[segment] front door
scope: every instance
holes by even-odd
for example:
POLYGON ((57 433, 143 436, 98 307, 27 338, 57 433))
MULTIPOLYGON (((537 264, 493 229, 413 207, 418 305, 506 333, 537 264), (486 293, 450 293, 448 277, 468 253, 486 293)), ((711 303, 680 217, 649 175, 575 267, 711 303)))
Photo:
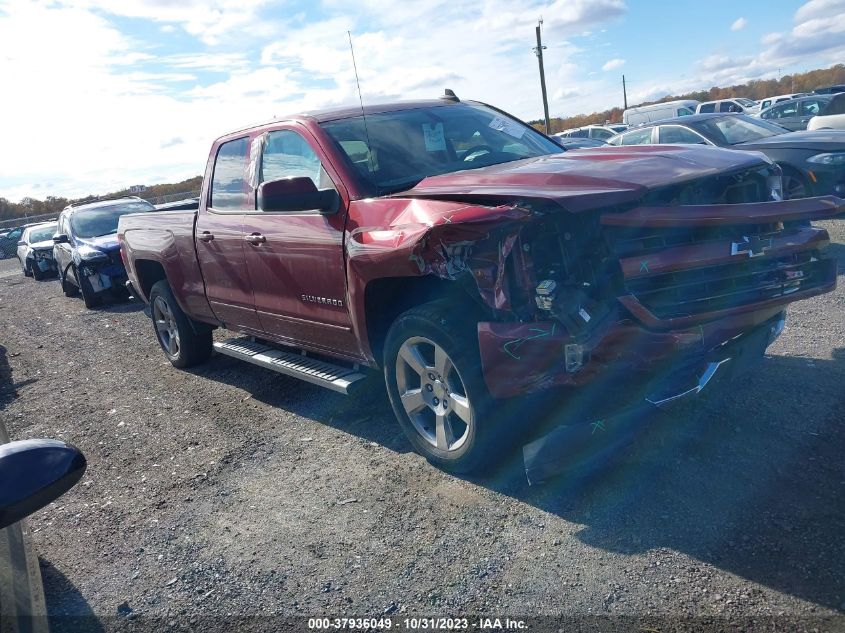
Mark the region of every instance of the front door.
POLYGON ((247 159, 249 151, 249 137, 244 137, 223 142, 217 149, 210 188, 207 199, 200 206, 196 226, 197 255, 205 286, 207 299, 214 314, 228 329, 261 332, 261 327, 255 309, 250 277, 245 267, 243 231, 244 214, 253 208, 251 190, 246 177, 247 159))
MULTIPOLYGON (((254 211, 244 216, 245 259, 254 291, 255 305, 263 330, 276 339, 314 349, 341 353, 354 358, 360 357, 360 349, 352 332, 351 321, 346 303, 346 284, 343 245, 345 199, 339 210, 327 216, 317 210, 298 212, 270 212, 254 211)), ((318 189, 339 189, 326 170, 320 149, 306 130, 288 127, 268 132, 264 140, 264 147, 259 166, 258 183, 276 179, 306 176, 313 180, 318 189)), ((346 192, 340 191, 342 199, 346 192)))

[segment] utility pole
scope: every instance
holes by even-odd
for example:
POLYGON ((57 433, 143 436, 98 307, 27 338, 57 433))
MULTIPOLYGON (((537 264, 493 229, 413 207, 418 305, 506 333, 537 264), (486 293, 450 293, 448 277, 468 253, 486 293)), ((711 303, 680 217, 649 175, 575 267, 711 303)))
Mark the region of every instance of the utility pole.
POLYGON ((623 73, 622 77, 623 93, 624 109, 628 109, 627 100, 626 83, 625 79, 625 75, 623 73))
POLYGON ((546 47, 542 45, 541 36, 541 27, 543 22, 541 17, 536 28, 536 35, 537 45, 534 51, 538 58, 542 95, 544 111, 546 135, 551 133, 551 132, 545 80, 543 57, 543 51, 546 47))

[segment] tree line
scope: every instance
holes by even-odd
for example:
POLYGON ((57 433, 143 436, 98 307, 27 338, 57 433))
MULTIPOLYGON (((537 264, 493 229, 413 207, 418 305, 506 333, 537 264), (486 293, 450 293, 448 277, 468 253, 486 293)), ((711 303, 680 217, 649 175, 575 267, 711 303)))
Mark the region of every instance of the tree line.
MULTIPOLYGON (((683 94, 667 96, 655 101, 643 102, 637 106, 683 99, 707 101, 737 97, 743 97, 755 100, 759 100, 776 95, 811 91, 822 86, 845 84, 845 65, 838 64, 831 67, 783 76, 779 79, 756 80, 727 87, 713 87, 708 90, 696 91, 683 94)), ((552 133, 592 124, 603 124, 607 122, 618 123, 622 121, 623 108, 615 107, 604 111, 565 117, 555 117, 550 120, 552 133)), ((542 120, 528 122, 537 129, 542 131, 544 127, 542 120)))
MULTIPOLYGON (((64 197, 48 196, 42 201, 28 196, 16 203, 0 197, 0 220, 5 220, 50 214, 53 213, 57 214, 69 204, 78 204, 96 200, 99 196, 89 195, 80 198, 70 199, 64 197)), ((201 188, 202 176, 196 176, 180 182, 153 185, 138 193, 134 193, 128 188, 110 193, 99 197, 116 197, 133 195, 149 200, 168 195, 196 191, 201 188)))

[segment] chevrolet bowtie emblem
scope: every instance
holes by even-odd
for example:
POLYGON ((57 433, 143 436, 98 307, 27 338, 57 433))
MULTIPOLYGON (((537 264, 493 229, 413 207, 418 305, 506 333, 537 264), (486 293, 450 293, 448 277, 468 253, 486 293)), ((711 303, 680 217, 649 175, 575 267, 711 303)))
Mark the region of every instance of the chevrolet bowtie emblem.
POLYGON ((750 257, 755 257, 764 255, 766 251, 772 247, 772 242, 771 238, 762 239, 760 236, 743 236, 743 241, 739 242, 733 242, 731 248, 731 255, 746 254, 750 257))

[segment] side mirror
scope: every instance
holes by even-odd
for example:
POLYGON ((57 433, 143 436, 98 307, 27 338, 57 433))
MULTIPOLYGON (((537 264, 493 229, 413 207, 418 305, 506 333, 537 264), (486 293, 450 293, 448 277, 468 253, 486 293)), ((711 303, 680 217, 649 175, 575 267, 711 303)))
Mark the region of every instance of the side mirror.
POLYGON ((338 193, 333 189, 319 191, 311 179, 307 177, 292 177, 264 182, 259 187, 257 193, 257 209, 264 211, 274 211, 287 212, 317 210, 321 213, 330 214, 337 212, 340 200, 338 193))
POLYGON ((57 440, 36 439, 19 441, 0 445, 0 529, 7 527, 49 504, 70 489, 82 478, 87 466, 86 458, 76 447, 57 440))
POLYGON ((54 244, 68 243, 69 239, 67 234, 57 234, 52 237, 54 244))

